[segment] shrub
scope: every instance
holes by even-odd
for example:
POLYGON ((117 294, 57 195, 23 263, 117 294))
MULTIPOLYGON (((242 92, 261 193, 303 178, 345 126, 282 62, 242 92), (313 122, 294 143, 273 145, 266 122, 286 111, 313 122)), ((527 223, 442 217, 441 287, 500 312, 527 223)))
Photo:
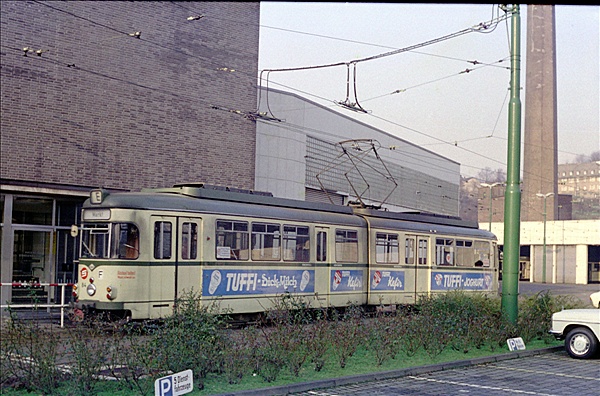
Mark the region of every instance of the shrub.
MULTIPOLYGON (((189 292, 176 301, 174 312, 170 317, 166 318, 163 324, 151 332, 152 351, 156 356, 157 362, 162 369, 174 372, 179 372, 189 369, 193 370, 195 379, 205 378, 208 373, 216 368, 214 362, 220 361, 220 355, 224 352, 219 348, 226 344, 221 339, 224 330, 227 326, 227 315, 220 312, 219 304, 202 304, 201 297, 193 292, 189 292)), ((201 381, 197 386, 200 390, 204 387, 201 381)))
POLYGON ((29 323, 18 321, 15 314, 11 311, 11 318, 2 330, 2 348, 0 352, 4 357, 2 361, 3 383, 7 382, 16 388, 24 388, 29 391, 34 391, 49 394, 53 393, 63 378, 63 374, 59 367, 60 347, 61 343, 59 335, 51 326, 45 326, 36 321, 29 323))
POLYGON ((520 335, 526 343, 534 339, 540 339, 549 341, 554 338, 547 332, 551 327, 551 318, 553 313, 564 309, 579 308, 583 307, 580 301, 570 296, 561 296, 553 297, 549 291, 542 291, 534 295, 521 298, 519 302, 519 308, 517 326, 520 335))
POLYGON ((331 349, 333 354, 336 358, 341 368, 345 368, 348 358, 352 356, 364 338, 364 325, 365 314, 363 308, 357 305, 351 304, 341 312, 337 310, 332 311, 331 349))

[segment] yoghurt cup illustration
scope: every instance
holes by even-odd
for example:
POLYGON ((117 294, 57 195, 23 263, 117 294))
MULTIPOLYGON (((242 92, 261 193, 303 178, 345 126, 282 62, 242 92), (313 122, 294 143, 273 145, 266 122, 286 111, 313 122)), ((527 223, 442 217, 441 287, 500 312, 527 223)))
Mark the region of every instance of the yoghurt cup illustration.
POLYGON ((213 295, 220 284, 222 279, 222 276, 219 270, 216 270, 212 272, 209 287, 209 294, 213 295))
POLYGON ((341 271, 337 270, 334 274, 333 286, 333 290, 336 290, 341 283, 342 279, 342 275, 341 271))
POLYGON ((300 284, 300 290, 303 291, 304 291, 310 280, 310 274, 306 269, 302 274, 302 278, 300 284))
POLYGON ((372 287, 375 288, 379 285, 382 279, 382 276, 380 271, 375 271, 373 276, 373 280, 372 287))

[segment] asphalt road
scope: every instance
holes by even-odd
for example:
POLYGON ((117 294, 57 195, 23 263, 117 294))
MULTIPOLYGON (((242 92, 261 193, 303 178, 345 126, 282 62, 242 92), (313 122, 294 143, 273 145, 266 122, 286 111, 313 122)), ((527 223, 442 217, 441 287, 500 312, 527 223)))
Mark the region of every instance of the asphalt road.
MULTIPOLYGON (((543 350, 523 351, 471 360, 467 360, 400 370, 297 384, 281 387, 233 393, 230 395, 243 396, 291 395, 296 396, 442 396, 449 395, 488 396, 523 395, 544 396, 600 396, 600 354, 593 359, 581 360, 570 358, 562 346, 543 350)), ((600 284, 575 285, 571 284, 546 284, 526 282, 519 282, 519 295, 528 296, 546 292, 554 296, 572 296, 591 308, 590 294, 600 290, 600 284)))
POLYGON ((387 378, 383 375, 366 382, 296 392, 292 391, 287 395, 304 396, 429 396, 454 395, 487 396, 525 395, 544 396, 598 396, 600 392, 600 359, 577 360, 569 357, 564 350, 553 349, 545 353, 525 355, 519 358, 510 357, 506 360, 485 362, 464 367, 441 367, 429 366, 436 371, 410 373, 400 378, 387 378))
POLYGON ((531 282, 521 281, 519 284, 519 295, 528 296, 547 291, 552 295, 557 296, 572 296, 572 297, 580 300, 587 307, 592 307, 591 301, 589 297, 592 292, 600 291, 600 284, 585 284, 581 285, 569 284, 532 283, 531 282))

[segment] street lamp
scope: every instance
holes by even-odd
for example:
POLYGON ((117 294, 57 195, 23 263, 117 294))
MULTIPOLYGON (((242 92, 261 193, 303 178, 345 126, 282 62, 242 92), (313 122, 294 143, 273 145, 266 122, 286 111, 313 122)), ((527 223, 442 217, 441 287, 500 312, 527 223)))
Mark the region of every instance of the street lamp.
POLYGON ((489 231, 491 231, 492 215, 492 191, 493 187, 500 185, 504 185, 504 183, 502 182, 496 182, 491 184, 485 183, 481 183, 480 186, 485 187, 490 189, 490 193, 489 194, 490 198, 489 211, 489 231))
POLYGON ((547 208, 547 198, 555 194, 551 192, 546 194, 537 193, 536 196, 544 199, 543 220, 543 254, 542 281, 544 283, 546 283, 546 230, 547 208))

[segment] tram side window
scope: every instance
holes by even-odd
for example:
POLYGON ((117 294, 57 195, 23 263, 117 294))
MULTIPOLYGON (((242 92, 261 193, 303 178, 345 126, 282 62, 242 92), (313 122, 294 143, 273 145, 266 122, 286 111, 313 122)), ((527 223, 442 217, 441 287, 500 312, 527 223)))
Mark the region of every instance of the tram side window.
POLYGON ((474 241, 474 255, 472 259, 475 261, 474 264, 475 267, 489 267, 494 263, 491 263, 492 259, 491 248, 489 242, 481 241, 474 241))
POLYGON ((317 250, 317 261, 322 262, 328 261, 327 260, 327 233, 323 231, 319 231, 321 232, 317 232, 317 242, 316 246, 317 250))
POLYGON ((279 224, 257 223, 252 223, 252 232, 251 236, 252 240, 252 260, 278 261, 281 257, 280 249, 281 245, 281 233, 279 224))
POLYGON ((473 241, 469 240, 455 240, 456 246, 455 262, 457 266, 474 266, 475 261, 474 256, 473 241))
POLYGON ((397 234, 377 233, 376 236, 376 263, 398 263, 399 259, 399 249, 398 236, 397 234))
POLYGON ((337 229, 336 232, 336 238, 335 242, 336 250, 336 262, 358 262, 358 240, 357 231, 351 230, 341 230, 337 229))
POLYGON ((414 264, 415 262, 415 239, 413 238, 406 238, 405 241, 405 264, 414 264))
POLYGON ((436 238, 436 265, 454 265, 454 239, 436 238))
POLYGON ((172 248, 171 244, 172 238, 172 224, 169 222, 165 222, 157 221, 154 225, 154 259, 170 259, 172 254, 172 248))
POLYGON ((428 256, 428 241, 425 239, 419 239, 418 246, 418 263, 421 264, 427 264, 428 256))
POLYGON ((308 262, 310 258, 309 229, 308 227, 302 226, 284 225, 283 240, 284 261, 291 261, 308 262))
POLYGON ((197 259, 197 224, 195 223, 184 222, 182 225, 182 248, 182 259, 197 259))
POLYGON ((139 255, 139 233, 136 225, 128 223, 115 223, 113 227, 111 255, 112 258, 127 259, 137 259, 139 255))
POLYGON ((217 260, 248 260, 249 256, 249 226, 247 222, 219 220, 216 224, 216 256, 217 260))

